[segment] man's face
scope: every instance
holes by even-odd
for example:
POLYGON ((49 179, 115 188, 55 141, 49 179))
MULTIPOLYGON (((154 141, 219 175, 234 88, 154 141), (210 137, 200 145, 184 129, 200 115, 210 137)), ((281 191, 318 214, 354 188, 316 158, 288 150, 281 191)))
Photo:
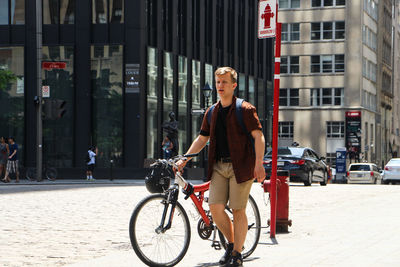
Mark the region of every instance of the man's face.
POLYGON ((226 73, 222 75, 217 75, 215 76, 216 82, 216 87, 218 94, 220 97, 221 98, 228 98, 233 96, 235 88, 236 88, 237 84, 238 83, 233 83, 230 73, 226 73))

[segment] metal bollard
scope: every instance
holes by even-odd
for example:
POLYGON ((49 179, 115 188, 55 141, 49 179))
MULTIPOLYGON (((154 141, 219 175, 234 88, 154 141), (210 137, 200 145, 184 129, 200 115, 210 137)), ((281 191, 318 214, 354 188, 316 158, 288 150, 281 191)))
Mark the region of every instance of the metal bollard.
MULTIPOLYGON (((289 215, 289 171, 277 171, 277 198, 276 221, 276 232, 284 233, 288 233, 288 226, 292 226, 292 221, 288 219, 289 215)), ((268 180, 263 183, 264 192, 270 193, 271 185, 270 180, 268 180)), ((268 223, 270 227, 270 220, 269 218, 268 223)))

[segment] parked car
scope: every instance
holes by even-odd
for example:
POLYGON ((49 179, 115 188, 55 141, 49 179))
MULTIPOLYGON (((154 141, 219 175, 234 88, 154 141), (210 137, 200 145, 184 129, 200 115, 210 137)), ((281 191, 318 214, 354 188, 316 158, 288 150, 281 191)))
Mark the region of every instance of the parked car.
POLYGON ((379 168, 374 164, 372 163, 354 163, 349 165, 349 168, 347 174, 347 183, 363 183, 380 184, 382 181, 382 179, 379 168))
POLYGON ((382 183, 388 184, 390 182, 394 183, 399 182, 400 182, 400 158, 393 158, 385 165, 382 179, 382 183))
MULTIPOLYGON (((318 155, 315 151, 310 148, 304 147, 278 147, 278 155, 277 166, 278 170, 285 170, 289 171, 290 181, 298 181, 303 182, 305 186, 310 186, 314 182, 320 182, 321 185, 325 186, 328 181, 328 171, 327 164, 324 162, 325 158, 318 155)), ((264 157, 264 166, 266 173, 266 178, 269 179, 271 175, 272 163, 272 152, 270 149, 264 157)))

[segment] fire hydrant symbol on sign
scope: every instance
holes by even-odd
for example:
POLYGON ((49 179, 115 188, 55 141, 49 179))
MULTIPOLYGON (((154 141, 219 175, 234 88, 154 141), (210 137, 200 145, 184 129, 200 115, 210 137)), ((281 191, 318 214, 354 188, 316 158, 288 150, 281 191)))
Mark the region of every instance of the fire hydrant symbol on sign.
POLYGON ((262 19, 264 19, 264 29, 272 28, 271 27, 271 20, 274 16, 274 13, 273 13, 269 4, 268 3, 264 10, 264 12, 261 16, 262 19))

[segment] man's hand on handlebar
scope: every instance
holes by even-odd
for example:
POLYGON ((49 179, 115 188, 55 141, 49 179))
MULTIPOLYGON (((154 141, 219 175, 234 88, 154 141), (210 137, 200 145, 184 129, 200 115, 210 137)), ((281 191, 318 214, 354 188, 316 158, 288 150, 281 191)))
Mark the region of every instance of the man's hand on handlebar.
POLYGON ((187 159, 182 159, 178 160, 175 164, 177 168, 178 166, 178 168, 177 170, 174 166, 173 170, 176 171, 174 172, 178 171, 182 173, 183 172, 183 168, 184 168, 188 161, 187 159))

